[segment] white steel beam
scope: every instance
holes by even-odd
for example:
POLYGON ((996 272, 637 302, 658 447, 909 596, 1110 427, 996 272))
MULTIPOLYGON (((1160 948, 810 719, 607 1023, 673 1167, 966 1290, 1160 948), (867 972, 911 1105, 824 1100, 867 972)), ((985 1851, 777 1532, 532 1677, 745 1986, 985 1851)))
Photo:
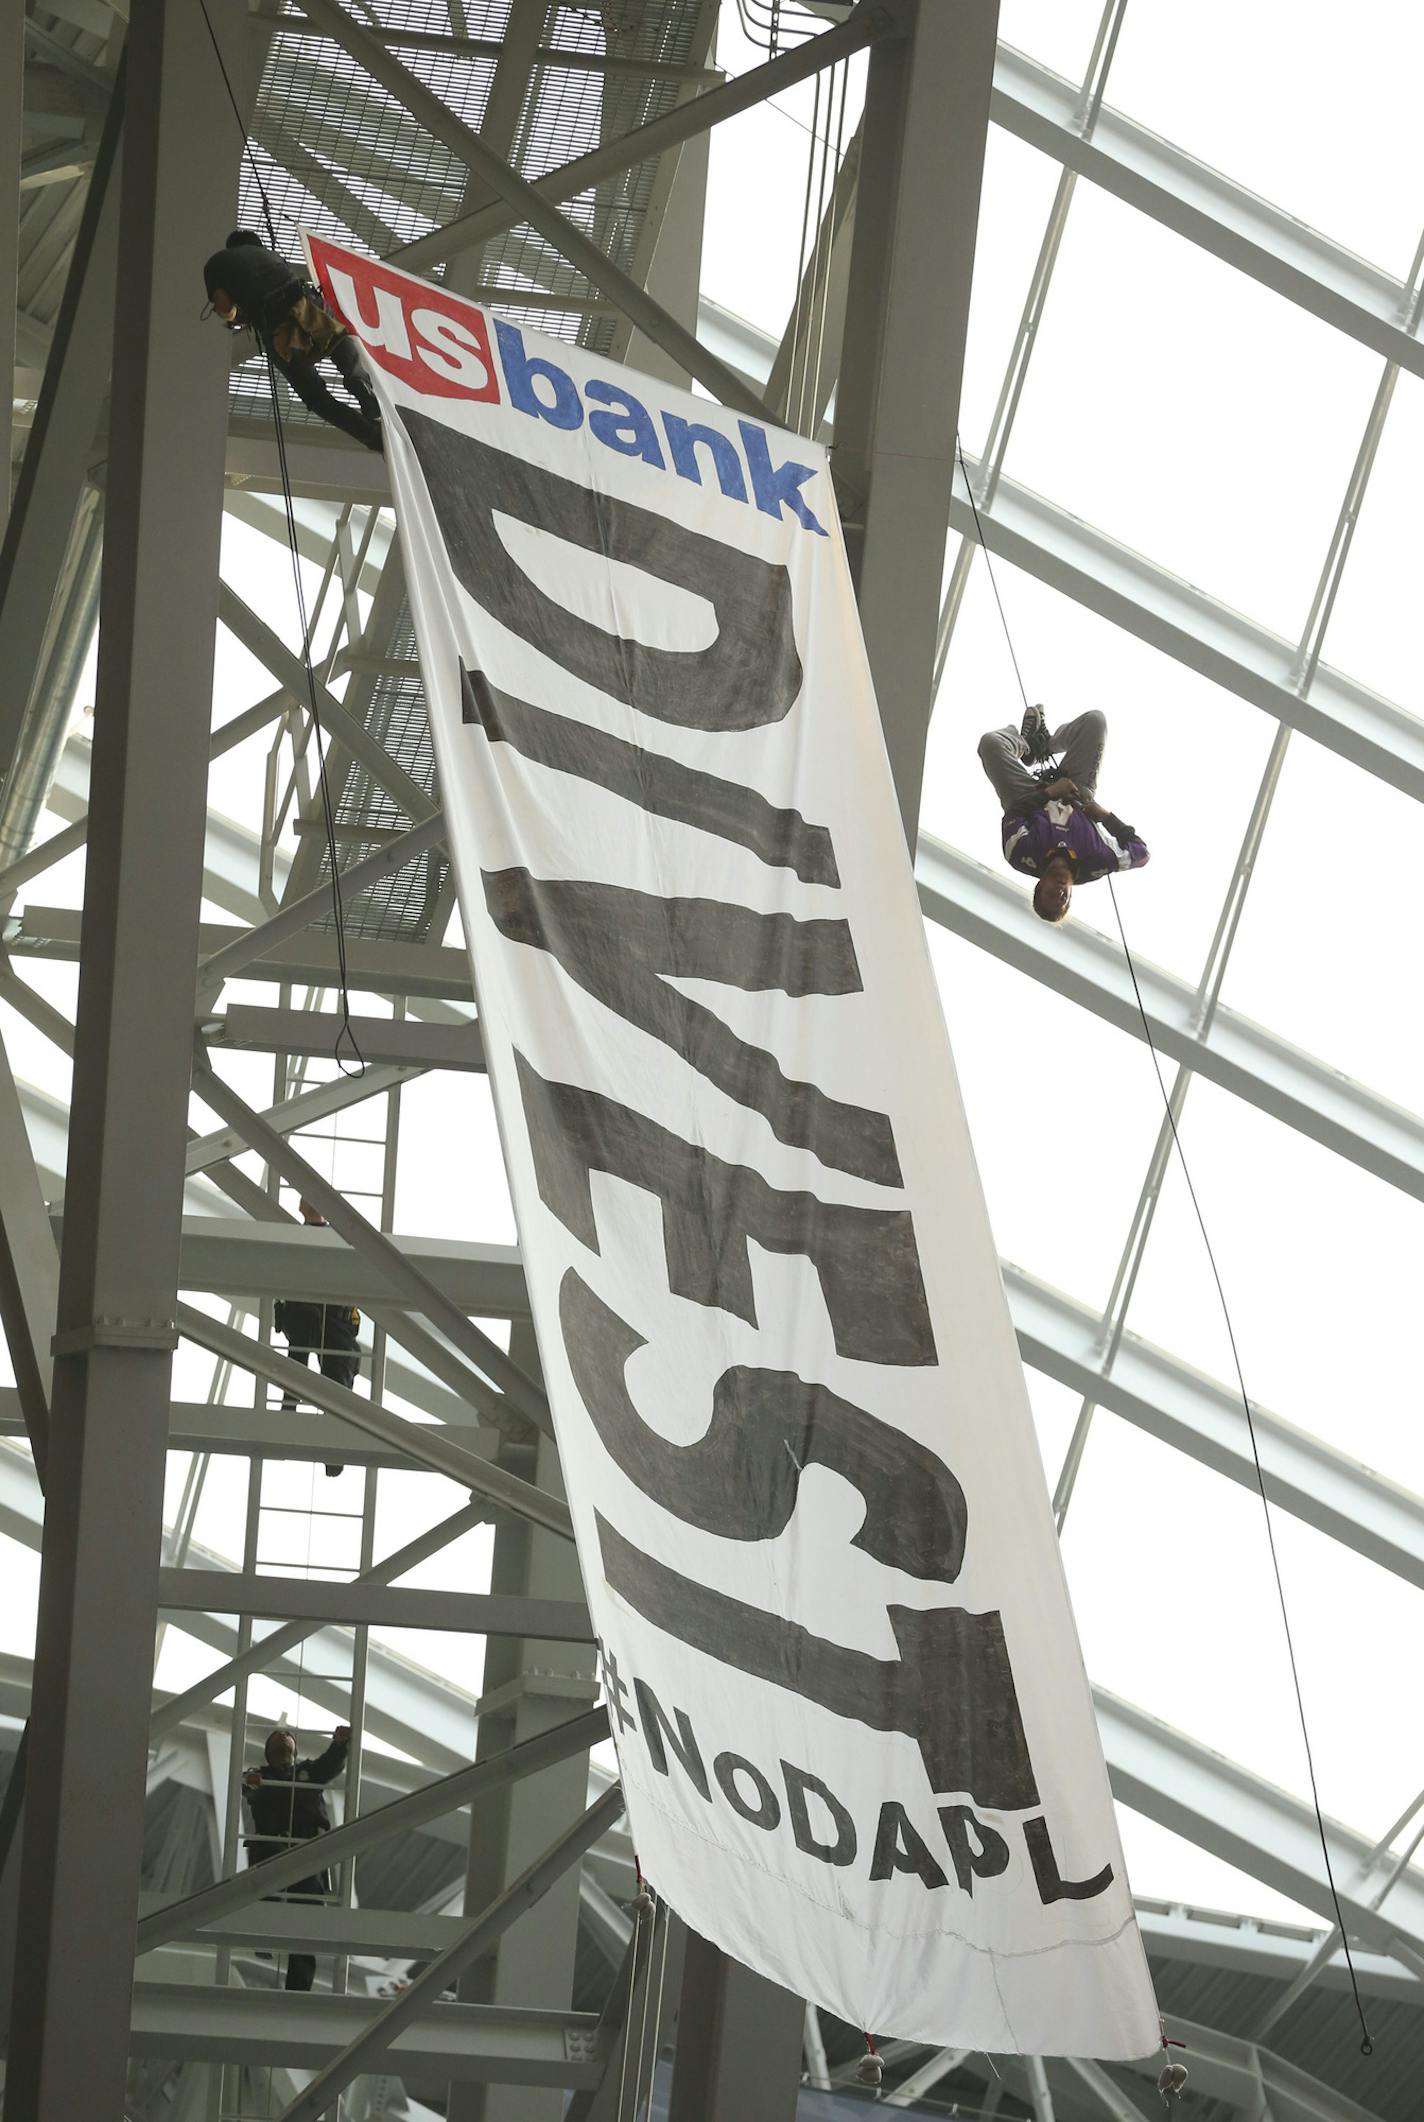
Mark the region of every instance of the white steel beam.
POLYGON ((281 1355, 265 1345, 181 1303, 176 1307, 178 1327, 184 1338, 257 1375, 389 1441, 403 1440, 411 1456, 468 1490, 571 1540, 573 1536, 567 1506, 492 1461, 481 1457, 439 1425, 412 1422, 281 1355))
MULTIPOLYGON (((1137 1335, 1123 1334, 1110 1369, 1105 1368, 1100 1316, 1097 1312, 1006 1263, 1003 1275, 1022 1358, 1035 1368, 1252 1491, 1256 1491, 1256 1473, 1239 1392, 1182 1363, 1137 1335)), ((1273 1503, 1419 1587, 1424 1588, 1424 1501, 1253 1402, 1252 1410, 1268 1496, 1273 1503)))
POLYGON ((965 2061, 970 2052, 966 2050, 945 2048, 938 2051, 885 2095, 882 2103, 888 2108, 905 2108, 930 2092, 965 2061))
MULTIPOLYGON (((356 1256, 333 1232, 294 1224, 244 1222, 235 1217, 191 1216, 184 1219, 182 1287, 217 1295, 275 1299, 293 1292, 320 1302, 352 1301, 364 1307, 407 1301, 383 1261, 356 1256)), ((395 1240, 402 1254, 450 1302, 477 1317, 528 1318, 529 1303, 518 1253, 514 1248, 479 1242, 400 1236, 395 1240)))
MULTIPOLYGON (((313 1993, 302 1996, 191 1983, 136 1984, 133 1997, 132 2054, 242 2064, 261 2069, 274 2064, 319 2071, 373 2027, 387 2007, 381 1999, 313 1993)), ((426 2008, 392 2042, 387 2056, 391 2069, 427 2083, 451 2080, 579 2088, 596 2084, 603 2068, 592 2039, 598 2024, 595 2014, 517 2012, 506 2009, 437 2002, 426 2008)))
MULTIPOLYGON (((324 1863, 339 1863, 395 1833, 439 1819, 465 1804, 600 1743, 608 1734, 607 1712, 601 1707, 584 1711, 538 1737, 474 1765, 466 1765, 408 1795, 334 1828, 322 1846, 324 1863)), ((138 1923, 137 1950, 148 1951, 301 1879, 310 1870, 310 1852, 297 1847, 265 1860, 257 1870, 236 1873, 197 1893, 165 1903, 138 1923)))
POLYGON ((192 1085, 197 1096, 224 1120, 239 1130, 249 1147, 317 1209, 357 1256, 386 1267, 400 1303, 425 1317, 477 1376, 455 1374, 445 1379, 456 1391, 470 1390, 498 1424, 515 1421, 511 1409, 546 1432, 552 1425, 546 1396, 505 1352, 433 1283, 331 1183, 278 1134, 204 1062, 195 1060, 192 1085), (499 1395, 480 1397, 483 1378, 499 1386, 499 1395))
MULTIPOLYGON (((468 1004, 473 996, 468 960, 462 949, 375 938, 350 937, 347 948, 350 990, 354 993, 382 993, 468 1004)), ((326 933, 311 931, 273 946, 267 956, 244 969, 243 980, 335 989, 340 978, 333 937, 326 933)), ((6 938, 5 949, 16 961, 32 957, 48 962, 78 962, 80 917, 74 909, 27 905, 13 934, 6 938)), ((199 931, 199 951, 206 956, 247 931, 231 924, 204 922, 199 931)))
MULTIPOLYGON (((475 1700, 379 1644, 370 1645, 373 1672, 367 1725, 383 1742, 423 1760, 428 1766, 449 1771, 468 1759, 474 1742, 475 1700)), ((344 1671, 350 1662, 350 1641, 339 1629, 315 1630, 313 1650, 306 1659, 274 1653, 271 1676, 339 1717, 349 1708, 347 1683, 321 1677, 344 1671)), ((40 1549, 44 1504, 28 1458, 7 1446, 0 1446, 0 1532, 35 1553, 40 1549)), ((227 1660, 239 1649, 239 1630, 216 1615, 196 1614, 185 1617, 183 1630, 227 1660)), ((189 1552, 199 1561, 218 1568, 222 1559, 193 1544, 189 1552)), ((12 1668, 27 1706, 29 1668, 12 1668)), ((160 1706, 173 1699, 161 1692, 156 1699, 160 1706)), ((0 1662, 0 1676, 12 1669, 0 1662)), ((0 1695, 0 1707, 10 1707, 0 1695)))
MULTIPOLYGON (((191 1942, 178 1950, 191 1951, 191 1944, 320 1953, 344 1952, 382 1959, 427 1958, 451 1945, 467 1926, 459 1916, 383 1908, 352 1908, 316 1903, 264 1901, 194 1929, 191 1942)), ((170 1962, 176 1948, 162 1947, 140 1959, 135 1971, 138 1982, 160 1983, 173 1977, 165 1963, 170 1962)), ((140 1919, 163 1905, 161 1896, 147 1892, 140 1899, 140 1919)))
MULTIPOLYGON (((1138 1922, 1149 1959, 1223 1971, 1238 1978, 1265 1978, 1284 1992, 1313 1960, 1323 1932, 1138 1897, 1138 1922)), ((1355 1977, 1364 1996, 1403 2005, 1424 2016, 1424 1984, 1393 1959, 1356 1947, 1351 1950, 1355 1977)), ((1316 1978, 1318 1985, 1344 1995, 1351 1994, 1351 1979, 1342 1951, 1338 1949, 1316 1978)))
MULTIPOLYGON (((284 1409, 274 1404, 263 1409, 237 1403, 175 1402, 170 1409, 169 1451, 329 1464, 334 1463, 407 1471, 417 1470, 418 1463, 409 1452, 348 1427, 323 1411, 304 1408, 284 1409)), ((19 1440, 27 1435, 17 1390, 0 1387, 0 1438, 19 1440)), ((489 1448, 495 1433, 487 1430, 470 1439, 483 1452, 489 1448)))
MULTIPOLYGON (((893 9, 877 0, 863 0, 852 19, 823 35, 792 46, 778 57, 669 110, 635 130, 605 141, 592 151, 540 177, 532 188, 540 201, 554 204, 575 200, 594 187, 751 108, 818 71, 846 59, 895 27, 893 9)), ((525 216, 517 204, 503 202, 482 208, 393 251, 390 261, 414 271, 516 227, 525 216)))
MULTIPOLYGON (((1335 1912, 1324 1872, 1319 1834, 1312 1807, 1097 1686, 1093 1694, 1113 1791, 1117 1799, 1332 1922, 1335 1912)), ((1383 1909, 1376 1910, 1341 1883, 1359 1877, 1373 1845, 1366 1836, 1327 1819, 1326 1834, 1346 1928, 1372 1951, 1394 1956, 1398 1946, 1411 1965, 1424 1954, 1424 1872, 1409 1870, 1400 1877, 1383 1909)))
MULTIPOLYGON (((321 1120, 386 1093, 426 1072, 423 1066, 378 1064, 361 1048, 366 1067, 361 1073, 343 1072, 266 1110, 261 1116, 265 1124, 284 1136, 305 1131, 321 1120)), ((240 1156, 249 1148, 238 1130, 230 1127, 189 1141, 185 1169, 190 1176, 240 1156)), ((331 1056, 335 1044, 313 1049, 331 1056)), ((330 1020, 340 1030, 340 1019, 330 1020)))
MULTIPOLYGON (((204 848, 204 897, 242 922, 263 922, 271 910, 261 895, 262 840, 258 832, 209 808, 206 813, 204 848)), ((93 743, 87 736, 75 734, 64 744, 46 807, 70 824, 73 846, 82 845, 87 836, 93 743)), ((213 758, 229 747, 224 740, 240 731, 249 734, 277 719, 276 701, 267 701, 214 734, 210 750, 213 758)), ((279 891, 285 882, 290 859, 284 849, 272 850, 272 883, 279 891)), ((40 846, 20 865, 29 874, 40 874, 46 846, 40 846)), ((65 835, 56 835, 52 851, 54 857, 71 850, 65 835)))
POLYGON ((332 1580, 183 1567, 159 1569, 159 1610, 177 1612, 211 1612, 320 1623, 442 1630, 479 1634, 513 1635, 544 1641, 591 1642, 589 1612, 580 1602, 385 1585, 369 1581, 332 1580))
POLYGON ((318 2122, 339 2095, 380 2056, 387 2054, 432 2000, 439 2000, 444 1987, 480 1958, 565 1875, 624 1810, 621 1786, 614 1785, 591 1803, 580 1818, 564 1830, 522 1874, 466 1925, 463 1937, 412 1977, 407 1990, 385 2005, 284 2112, 282 2122, 318 2122))
POLYGON ((1100 108, 1091 139, 1084 139, 1079 119, 1080 88, 1002 42, 995 63, 991 118, 1000 126, 1150 217, 1414 374, 1424 375, 1424 345, 1405 324, 1410 294, 1405 285, 1111 108, 1100 108))
MULTIPOLYGON (((1196 987, 1140 959, 1136 966, 1154 1042, 1164 1056, 1187 1066, 1417 1199, 1424 1199, 1424 1122, 1230 1009, 1219 1006, 1205 1034, 1196 1025, 1196 987)), ((931 918, 1135 1037, 1142 1037, 1141 1021, 1121 947, 1080 924, 1049 932, 1031 916, 1026 895, 1015 883, 929 836, 921 837, 916 867, 922 905, 931 918)))
MULTIPOLYGON (((403 1019, 353 1016, 350 1027, 369 1068, 388 1066, 421 1071, 433 1069, 483 1073, 485 1064, 481 1034, 473 1019, 460 1023, 427 1023, 403 1019)), ((331 1012, 230 1005, 221 1016, 204 1021, 202 1031, 210 1050, 255 1051, 331 1057, 343 1021, 331 1012)))
POLYGON ((1101 2115, 1107 2117, 1109 2122, 1142 2122, 1141 2108, 1118 2088, 1099 2064, 1079 2058, 1066 2058, 1066 2063, 1093 2095, 1101 2115))
MULTIPOLYGON (((1239 697, 1416 799, 1424 798, 1424 721, 1322 662, 1316 666, 1304 696, 1294 686, 1300 646, 1255 623, 1028 489, 1002 477, 990 503, 978 506, 983 538, 991 552, 1039 579, 1239 697)), ((951 524, 965 537, 976 536, 975 519, 963 472, 957 466, 951 524)), ((979 466, 966 458, 970 478, 978 480, 979 466)))
MULTIPOLYGON (((295 1621, 258 1637, 234 1657, 155 1709, 150 1718, 150 1739, 156 1740, 185 1721, 197 1710, 213 1701, 245 1676, 262 1670, 314 1632, 304 1621, 295 1621)), ((452 1515, 415 1540, 386 1555, 362 1575, 362 1586, 388 1585, 493 1516, 487 1505, 470 1505, 452 1515)), ((356 1618, 343 1611, 334 1617, 342 1622, 356 1618)))
MULTIPOLYGON (((265 955, 273 944, 296 934, 330 914, 332 895, 329 881, 284 902, 278 911, 260 920, 246 935, 233 940, 199 966, 199 994, 215 993, 226 980, 240 976, 247 965, 265 955)), ((407 863, 445 843, 444 817, 435 813, 339 873, 343 906, 351 907, 364 892, 400 871, 407 863)))
MULTIPOLYGON (((1230 2102, 1246 2116, 1268 2115, 1272 2122, 1380 2122, 1379 2111, 1365 2108, 1272 2051, 1209 2026, 1172 2016, 1173 2031, 1186 2043, 1190 2095, 1230 2102)), ((1126 2068, 1155 2081, 1161 2056, 1127 2064, 1126 2068)))

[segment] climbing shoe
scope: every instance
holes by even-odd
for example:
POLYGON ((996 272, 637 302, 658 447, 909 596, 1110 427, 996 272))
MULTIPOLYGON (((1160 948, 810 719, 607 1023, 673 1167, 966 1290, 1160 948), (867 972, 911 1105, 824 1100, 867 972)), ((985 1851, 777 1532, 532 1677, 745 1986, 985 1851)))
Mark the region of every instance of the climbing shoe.
POLYGON ((1030 764, 1040 763, 1047 760, 1053 753, 1044 709, 1040 703, 1027 708, 1021 726, 1021 733, 1026 746, 1026 757, 1030 764))

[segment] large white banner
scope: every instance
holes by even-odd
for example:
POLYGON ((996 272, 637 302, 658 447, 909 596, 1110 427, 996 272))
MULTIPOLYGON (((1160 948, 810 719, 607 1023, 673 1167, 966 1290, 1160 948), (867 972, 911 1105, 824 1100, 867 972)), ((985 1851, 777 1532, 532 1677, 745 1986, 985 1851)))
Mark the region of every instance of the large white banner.
POLYGON ((692 1927, 750 1966, 871 2032, 993 2051, 1145 2056, 1159 2033, 1019 1365, 902 834, 824 455, 816 446, 499 319, 437 287, 314 240, 313 267, 374 366, 449 832, 534 1314, 636 1848, 651 1882, 692 1927))

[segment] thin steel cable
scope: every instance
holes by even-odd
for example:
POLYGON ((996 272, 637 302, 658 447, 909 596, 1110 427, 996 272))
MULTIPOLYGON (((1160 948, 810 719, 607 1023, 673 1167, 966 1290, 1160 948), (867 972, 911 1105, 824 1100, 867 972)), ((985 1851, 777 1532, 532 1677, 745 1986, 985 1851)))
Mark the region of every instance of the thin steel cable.
MULTIPOLYGON (((364 1076, 366 1065, 351 1025, 345 919, 336 841, 334 806, 331 795, 325 741, 310 650, 310 637, 283 417, 273 354, 265 334, 254 325, 253 330, 267 370, 301 639, 301 653, 318 764, 318 774, 329 867, 340 993, 340 1022, 332 1054, 342 1074, 364 1076), (343 1045, 348 1046, 356 1065, 351 1069, 343 1057, 343 1045)), ((242 136, 244 153, 256 184, 271 249, 278 250, 270 201, 255 158, 251 136, 240 109, 205 0, 199 0, 206 30, 235 121, 242 136)))
POLYGON ((1164 1104, 1174 1146, 1207 1257, 1225 1325, 1247 1428, 1286 1644, 1322 1856, 1362 2034, 1361 2052, 1368 2057, 1373 2051, 1329 1851, 1296 1652, 1255 1425, 1234 1328, 1219 1268, 1179 1133, 1140 988, 1135 963, 1126 936, 1111 872, 1106 877, 1116 922, 1155 1075, 1164 1104))
POLYGON ((975 525, 977 541, 984 555, 989 579, 999 614, 1004 635, 1025 709, 1030 705, 990 557, 963 452, 962 441, 956 434, 956 453, 965 484, 975 525))
MULTIPOLYGON (((1369 2057, 1373 2050, 1329 1850, 1293 1634, 1255 1425, 1231 1314, 1214 1251, 1178 1129, 1120 911, 1111 871, 1106 879, 1144 1036, 1171 1131, 1172 1141, 1202 1239, 1226 1329, 1247 1429, 1286 1645, 1324 1869, 1347 1966, 1361 2034, 1361 2053, 1369 2057)), ((956 437, 956 445, 991 586, 1025 707, 1029 704, 1011 634, 965 466, 962 448, 956 437)))

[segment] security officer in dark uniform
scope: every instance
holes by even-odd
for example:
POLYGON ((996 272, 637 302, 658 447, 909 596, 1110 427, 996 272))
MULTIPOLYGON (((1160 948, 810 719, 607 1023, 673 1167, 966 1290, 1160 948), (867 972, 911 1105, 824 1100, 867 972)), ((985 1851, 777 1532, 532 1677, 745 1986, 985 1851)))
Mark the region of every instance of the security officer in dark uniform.
MULTIPOLYGON (((351 1738, 350 1727, 338 1726, 327 1749, 316 1758, 297 1761, 295 1736, 284 1727, 272 1731, 266 1741, 264 1766, 247 1771, 243 1779, 244 1796, 257 1834, 246 1839, 249 1867, 289 1850, 294 1841, 311 1839, 330 1831, 332 1825, 322 1789, 344 1769, 351 1738)), ((267 1898, 284 1901, 325 1900, 331 1890, 327 1873, 315 1872, 267 1898)), ((315 1980, 316 1956, 294 1952, 289 1954, 284 1988, 293 1991, 310 1991, 315 1980)))
MULTIPOLYGON (((288 1341, 288 1357, 306 1367, 315 1353, 321 1374, 349 1390, 354 1384, 360 1367, 359 1312, 353 1305, 286 1299, 278 1301, 274 1309, 274 1327, 288 1341)), ((325 1227, 327 1219, 305 1198, 299 1204, 303 1220, 308 1226, 325 1227)), ((298 1404, 291 1391, 284 1393, 283 1410, 292 1410, 298 1404)), ((326 1465, 325 1474, 335 1478, 342 1470, 340 1465, 326 1465)))
POLYGON ((384 447, 379 404, 363 365, 362 350, 345 325, 326 308, 319 291, 250 230, 231 231, 223 248, 207 260, 204 269, 205 288, 214 311, 232 331, 251 328, 295 394, 317 415, 377 453, 384 447), (316 365, 323 359, 331 359, 356 407, 347 406, 329 390, 316 365))

